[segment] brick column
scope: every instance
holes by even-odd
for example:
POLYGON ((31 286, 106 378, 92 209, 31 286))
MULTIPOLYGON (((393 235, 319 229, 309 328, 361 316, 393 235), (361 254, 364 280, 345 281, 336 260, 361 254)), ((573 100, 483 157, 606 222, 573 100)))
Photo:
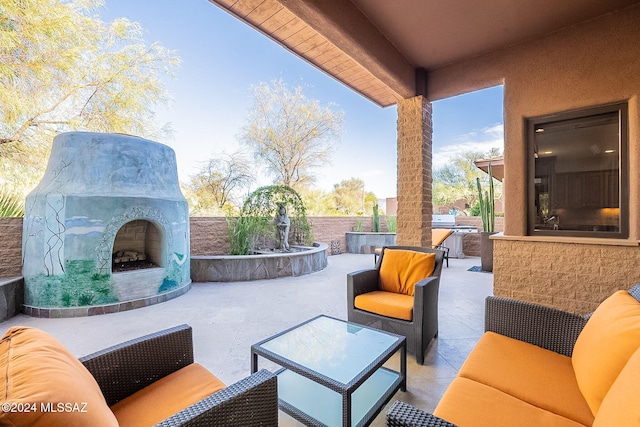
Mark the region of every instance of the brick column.
POLYGON ((431 247, 432 195, 432 105, 422 95, 403 100, 398 103, 398 181, 397 240, 397 244, 414 246, 431 247))

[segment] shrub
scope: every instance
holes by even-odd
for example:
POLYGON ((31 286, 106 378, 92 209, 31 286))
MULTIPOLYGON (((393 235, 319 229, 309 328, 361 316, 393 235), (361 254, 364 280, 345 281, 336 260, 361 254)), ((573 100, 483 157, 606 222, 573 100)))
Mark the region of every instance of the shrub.
POLYGON ((24 203, 15 196, 11 194, 5 193, 0 193, 0 217, 24 217, 24 203))

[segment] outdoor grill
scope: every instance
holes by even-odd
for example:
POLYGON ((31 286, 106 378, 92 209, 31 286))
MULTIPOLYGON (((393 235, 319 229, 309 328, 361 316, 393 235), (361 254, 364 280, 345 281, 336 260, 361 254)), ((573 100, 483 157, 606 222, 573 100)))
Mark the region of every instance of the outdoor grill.
POLYGON ((443 245, 449 249, 449 256, 461 259, 465 257, 463 250, 463 240, 464 234, 473 233, 477 233, 477 227, 470 225, 456 225, 455 215, 432 215, 432 229, 449 229, 454 232, 444 241, 443 245))

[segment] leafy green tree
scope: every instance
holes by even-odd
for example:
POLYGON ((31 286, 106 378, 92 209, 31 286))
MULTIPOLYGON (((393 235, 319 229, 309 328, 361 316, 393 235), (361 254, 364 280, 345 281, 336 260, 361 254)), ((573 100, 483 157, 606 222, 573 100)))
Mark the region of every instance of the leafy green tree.
POLYGON ((226 214, 233 212, 235 206, 240 203, 239 199, 240 193, 250 185, 255 180, 251 166, 244 155, 240 151, 233 154, 223 154, 219 157, 209 159, 202 168, 200 172, 191 178, 190 188, 197 201, 198 213, 218 214, 222 212, 226 214))
POLYGON ((342 215, 371 215, 373 211, 373 206, 377 204, 377 199, 374 193, 365 191, 364 181, 357 178, 350 178, 352 179, 342 181, 334 186, 333 194, 336 213, 342 215))
MULTIPOLYGON (((472 209, 478 202, 478 196, 476 182, 477 177, 483 179, 486 174, 475 166, 475 160, 490 158, 501 156, 499 149, 493 149, 489 152, 469 151, 460 154, 452 159, 444 166, 438 169, 433 172, 433 185, 432 192, 434 205, 453 207, 457 201, 463 200, 466 206, 465 214, 473 214, 472 209)), ((496 194, 500 194, 501 186, 496 183, 496 194)))
POLYGON ((334 110, 333 105, 323 106, 316 100, 305 98, 302 86, 290 90, 281 79, 269 83, 265 83, 252 87, 254 102, 248 117, 248 125, 243 128, 240 135, 240 141, 251 149, 257 158, 265 164, 268 172, 274 179, 275 183, 293 187, 298 189, 314 182, 314 170, 328 163, 331 154, 335 148, 343 127, 343 112, 334 110))
MULTIPOLYGON (((0 111, 0 154, 3 176, 16 168, 8 163, 18 163, 28 166, 31 174, 40 175, 33 169, 42 168, 51 141, 57 133, 69 130, 80 130, 127 133, 156 139, 168 128, 159 128, 155 122, 154 107, 168 99, 161 76, 172 74, 180 59, 175 54, 156 43, 149 45, 142 39, 142 27, 137 23, 121 18, 107 25, 96 15, 103 2, 98 0, 8 0, 0 3, 0 111)), ((22 175, 14 181, 24 181, 26 176, 22 175)))
POLYGON ((298 191, 306 206, 308 215, 313 216, 333 216, 337 214, 334 204, 335 200, 332 193, 314 188, 304 188, 298 191))

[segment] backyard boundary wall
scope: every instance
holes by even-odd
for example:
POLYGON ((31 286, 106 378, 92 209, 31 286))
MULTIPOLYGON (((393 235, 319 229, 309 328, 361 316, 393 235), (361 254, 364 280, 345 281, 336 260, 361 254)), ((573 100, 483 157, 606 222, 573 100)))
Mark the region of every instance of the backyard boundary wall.
MULTIPOLYGON (((229 253, 229 238, 227 221, 225 217, 190 217, 190 236, 191 254, 195 256, 204 255, 221 255, 229 253)), ((369 216, 353 216, 345 217, 323 216, 321 217, 309 217, 315 241, 327 243, 329 247, 329 255, 336 254, 332 251, 331 242, 339 242, 340 253, 346 253, 345 233, 357 230, 371 232, 373 228, 373 219, 369 216)), ((0 249, 0 277, 13 277, 22 275, 22 218, 0 218, 0 238, 2 242, 0 249)), ((467 256, 479 256, 479 233, 469 233, 464 236, 463 250, 467 256)), ((476 217, 465 217, 457 216, 456 225, 472 225, 480 228, 481 220, 476 217)), ((387 216, 380 215, 380 227, 382 232, 388 232, 387 216)), ((502 231, 502 218, 496 218, 496 231, 502 231)))
POLYGON ((0 278, 6 278, 22 275, 22 242, 23 218, 0 218, 0 278))
MULTIPOLYGON (((221 255, 228 254, 230 245, 227 221, 225 217, 191 217, 191 254, 196 256, 203 255, 221 255)), ((308 218, 311 224, 314 241, 327 243, 329 247, 329 255, 332 255, 331 241, 339 241, 341 253, 346 251, 345 233, 359 228, 363 231, 372 231, 373 225, 373 217, 334 217, 317 216, 308 218)), ((380 225, 381 231, 387 231, 387 216, 380 216, 380 225)))

